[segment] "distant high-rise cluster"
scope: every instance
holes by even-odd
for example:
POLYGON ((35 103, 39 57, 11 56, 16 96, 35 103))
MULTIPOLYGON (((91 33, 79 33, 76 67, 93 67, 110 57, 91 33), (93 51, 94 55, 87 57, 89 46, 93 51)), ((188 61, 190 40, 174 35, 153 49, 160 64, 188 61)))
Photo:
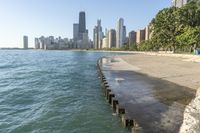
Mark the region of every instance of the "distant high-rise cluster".
POLYGON ((39 38, 35 38, 35 48, 38 49, 51 50, 55 50, 55 49, 59 50, 63 50, 73 48, 73 40, 71 39, 66 38, 62 39, 61 37, 55 38, 53 37, 55 36, 51 36, 47 37, 42 36, 39 38))
POLYGON ((102 28, 101 24, 101 20, 97 20, 97 24, 94 28, 93 33, 93 37, 94 45, 95 49, 114 48, 121 48, 126 45, 137 44, 141 43, 143 41, 148 40, 150 39, 150 35, 149 26, 141 30, 135 31, 133 31, 129 32, 128 37, 127 34, 126 27, 124 24, 124 20, 125 19, 121 18, 117 21, 117 25, 116 29, 105 30, 105 32, 104 34, 102 28))
MULTIPOLYGON (((56 49, 60 50, 71 49, 88 49, 93 48, 97 49, 112 48, 121 48, 127 45, 129 45, 129 46, 133 44, 138 45, 143 41, 148 40, 150 39, 149 30, 149 26, 141 30, 135 31, 134 30, 129 32, 127 37, 127 32, 126 27, 124 23, 124 19, 123 18, 119 18, 117 22, 116 29, 109 29, 111 30, 106 29, 104 33, 100 19, 97 20, 97 23, 93 30, 93 42, 89 39, 88 32, 86 28, 86 16, 85 12, 81 11, 79 14, 79 23, 74 23, 73 26, 73 39, 64 38, 64 39, 60 37, 56 38, 53 36, 46 37, 42 36, 38 38, 35 38, 35 48, 38 49, 52 50, 56 49)), ((24 48, 27 48, 28 42, 28 38, 24 37, 24 48)))
POLYGON ((126 33, 126 26, 124 26, 124 22, 123 18, 122 19, 121 17, 117 23, 117 27, 115 31, 115 29, 107 30, 107 28, 104 35, 101 24, 101 20, 97 20, 97 24, 94 28, 93 33, 93 37, 94 45, 96 49, 109 48, 120 48, 127 42, 126 33))
POLYGON ((84 13, 83 11, 79 13, 79 23, 75 23, 73 26, 73 48, 85 49, 92 48, 93 46, 90 41, 88 35, 88 30, 86 28, 86 18, 85 11, 84 13))
POLYGON ((172 0, 172 6, 179 7, 181 7, 188 3, 190 0, 172 0))
POLYGON ((88 34, 88 30, 86 28, 86 15, 83 11, 79 13, 79 23, 74 23, 73 26, 73 39, 70 39, 66 38, 62 39, 61 37, 55 38, 52 36, 46 37, 42 36, 38 38, 35 38, 35 48, 38 49, 52 50, 59 49, 57 50, 74 49, 84 49, 93 48, 93 44, 92 43, 89 39, 88 34))

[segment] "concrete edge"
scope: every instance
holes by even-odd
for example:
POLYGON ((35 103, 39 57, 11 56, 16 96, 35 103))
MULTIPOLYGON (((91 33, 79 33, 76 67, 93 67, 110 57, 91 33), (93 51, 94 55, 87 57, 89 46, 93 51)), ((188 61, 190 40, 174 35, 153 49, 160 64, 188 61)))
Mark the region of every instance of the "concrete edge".
POLYGON ((126 112, 125 108, 120 105, 120 101, 116 98, 114 93, 109 85, 108 81, 107 81, 105 76, 103 72, 101 67, 101 63, 102 59, 107 58, 109 57, 100 57, 102 58, 98 59, 97 64, 97 70, 99 77, 99 78, 101 82, 103 92, 107 100, 107 101, 111 106, 113 110, 113 112, 117 114, 121 119, 121 121, 124 127, 127 128, 131 128, 131 133, 139 133, 143 132, 142 128, 139 125, 134 119, 130 118, 126 112))

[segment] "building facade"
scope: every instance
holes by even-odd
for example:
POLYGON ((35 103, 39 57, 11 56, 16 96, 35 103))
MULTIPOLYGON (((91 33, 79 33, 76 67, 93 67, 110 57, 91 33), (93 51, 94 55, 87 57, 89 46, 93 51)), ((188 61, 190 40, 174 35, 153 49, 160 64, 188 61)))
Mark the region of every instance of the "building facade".
POLYGON ((189 2, 191 1, 189 0, 172 0, 172 6, 179 7, 179 8, 183 6, 189 2))
POLYGON ((123 28, 124 24, 124 19, 122 18, 120 18, 117 23, 116 38, 116 48, 121 48, 123 46, 124 36, 124 26, 123 28))
POLYGON ((123 45, 127 43, 127 39, 126 34, 127 34, 126 30, 126 26, 123 26, 123 42, 122 43, 123 45))
POLYGON ((23 39, 23 47, 24 49, 28 49, 28 36, 24 36, 23 39))
POLYGON ((93 31, 93 38, 95 49, 101 49, 102 47, 103 32, 102 31, 101 20, 97 20, 97 27, 96 25, 93 31))
POLYGON ((137 31, 136 42, 138 44, 145 40, 145 29, 137 31))
POLYGON ((83 33, 86 33, 86 24, 85 11, 84 13, 83 11, 79 13, 79 39, 82 40, 83 38, 83 33))
POLYGON ((131 31, 130 33, 129 31, 129 46, 135 43, 136 43, 136 37, 137 33, 135 31, 131 31))
POLYGON ((106 27, 105 32, 105 36, 107 39, 107 43, 106 41, 107 45, 107 48, 109 48, 108 43, 109 45, 109 31, 106 27))
POLYGON ((62 39, 61 37, 55 38, 53 37, 55 36, 51 36, 47 37, 42 36, 39 38, 35 38, 35 49, 51 50, 61 50, 68 49, 72 48, 73 41, 72 39, 70 40, 66 38, 62 39))
POLYGON ((79 24, 73 24, 73 38, 75 41, 78 40, 79 34, 79 24))
POLYGON ((111 48, 115 48, 116 46, 116 30, 115 29, 111 29, 109 32, 108 43, 108 47, 111 48))
POLYGON ((102 41, 102 48, 108 48, 108 41, 106 40, 108 40, 105 36, 102 41))
POLYGON ((40 47, 39 38, 35 38, 35 49, 40 49, 40 47))
POLYGON ((145 29, 145 40, 149 40, 150 38, 150 26, 146 26, 145 29))

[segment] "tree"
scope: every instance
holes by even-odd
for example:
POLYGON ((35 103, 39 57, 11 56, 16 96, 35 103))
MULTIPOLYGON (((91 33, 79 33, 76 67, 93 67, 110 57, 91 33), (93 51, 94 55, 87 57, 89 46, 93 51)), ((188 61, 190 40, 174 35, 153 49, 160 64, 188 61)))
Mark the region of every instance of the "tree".
POLYGON ((177 17, 179 28, 184 28, 188 26, 194 27, 196 26, 200 26, 200 5, 198 3, 200 2, 196 1, 191 1, 190 3, 186 5, 181 8, 178 8, 177 13, 177 17))
POLYGON ((129 50, 133 51, 137 51, 138 49, 137 44, 136 43, 132 43, 131 45, 130 43, 129 50))
POLYGON ((198 27, 188 27, 184 28, 184 33, 176 37, 176 38, 180 45, 181 43, 182 47, 186 47, 189 48, 190 52, 193 52, 191 51, 198 49, 196 48, 200 48, 200 26, 196 26, 198 27))
POLYGON ((177 20, 176 7, 171 7, 173 8, 166 8, 162 10, 156 15, 155 19, 153 19, 152 24, 152 28, 151 30, 153 31, 152 38, 152 42, 157 44, 159 48, 167 49, 172 47, 175 52, 176 48, 176 37, 178 32, 177 31, 177 20))
POLYGON ((152 44, 153 43, 149 40, 145 41, 143 41, 138 45, 138 49, 141 51, 152 51, 154 47, 152 44))

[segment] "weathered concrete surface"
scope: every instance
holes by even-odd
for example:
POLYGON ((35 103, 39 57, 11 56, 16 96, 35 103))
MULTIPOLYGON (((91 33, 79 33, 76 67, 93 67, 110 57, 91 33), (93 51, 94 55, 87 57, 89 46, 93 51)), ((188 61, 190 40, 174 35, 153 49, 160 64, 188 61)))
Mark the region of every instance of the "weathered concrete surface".
MULTIPOLYGON (((194 89, 196 89, 200 87, 200 63, 189 61, 187 60, 192 60, 186 56, 186 57, 183 56, 178 58, 178 57, 157 56, 154 56, 142 54, 136 54, 134 55, 120 56, 120 58, 116 58, 114 59, 118 60, 123 63, 124 61, 128 64, 138 68, 138 70, 131 69, 133 70, 142 73, 165 80, 167 80, 171 82, 194 89)), ((114 66, 118 66, 118 64, 114 64, 114 66)))
MULTIPOLYGON (((195 91, 189 88, 194 88, 198 85, 191 87, 188 82, 186 86, 182 86, 174 83, 186 82, 183 79, 187 81, 184 76, 178 75, 180 73, 174 73, 170 71, 175 66, 174 72, 181 70, 179 67, 176 67, 176 61, 178 59, 167 57, 157 57, 163 59, 154 59, 154 60, 146 55, 134 55, 134 62, 131 64, 124 61, 120 58, 106 58, 102 59, 100 63, 102 72, 105 77, 111 91, 110 93, 114 94, 114 99, 118 101, 118 106, 125 109, 125 117, 130 119, 136 121, 140 127, 140 131, 150 133, 178 133, 183 122, 185 106, 188 105, 195 96, 195 91), (164 72, 164 68, 163 64, 166 65, 165 68, 168 72, 164 72), (180 81, 175 79, 181 77, 182 77, 180 81), (160 61, 165 60, 165 63, 160 61), (174 82, 170 82, 171 79, 174 82), (152 74, 153 77, 149 76, 152 74), (142 56, 143 60, 140 58, 142 56), (167 58, 166 60, 163 58, 167 58), (168 79, 168 81, 165 80, 168 79)), ((128 62, 128 58, 132 58, 127 56, 121 57, 128 62)), ((182 64, 180 59, 179 66, 183 65, 182 64)), ((191 73, 185 73, 189 76, 191 76, 191 73)))

